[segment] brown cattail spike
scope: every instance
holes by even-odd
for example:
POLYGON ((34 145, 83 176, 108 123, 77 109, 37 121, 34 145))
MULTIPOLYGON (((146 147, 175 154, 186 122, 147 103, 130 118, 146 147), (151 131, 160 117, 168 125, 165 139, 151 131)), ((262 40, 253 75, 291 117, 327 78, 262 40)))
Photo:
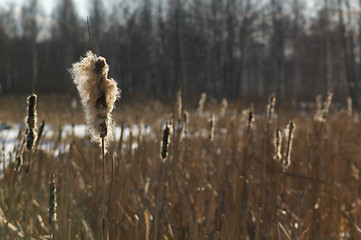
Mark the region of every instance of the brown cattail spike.
POLYGON ((228 102, 226 98, 223 98, 221 105, 221 114, 220 112, 221 117, 224 117, 227 109, 228 107, 228 102))
POLYGON ((184 111, 183 114, 184 121, 183 126, 183 135, 186 136, 188 134, 189 130, 189 113, 188 111, 184 111))
POLYGON ((282 146, 282 132, 278 127, 274 135, 274 143, 273 141, 275 153, 273 159, 279 162, 282 160, 282 152, 281 154, 282 146))
POLYGON ((51 179, 49 193, 50 191, 49 202, 49 224, 51 225, 55 224, 55 223, 57 219, 56 211, 57 205, 56 196, 56 192, 55 183, 54 174, 52 174, 51 179))
POLYGON ((161 154, 162 159, 164 162, 168 155, 168 148, 170 141, 170 137, 171 131, 170 127, 167 123, 163 131, 162 147, 161 154))
POLYGON ((27 148, 29 150, 31 150, 33 148, 34 142, 37 137, 35 136, 37 136, 36 132, 32 129, 31 128, 26 136, 27 148))
POLYGON ((36 94, 32 94, 27 98, 28 110, 27 122, 29 129, 33 129, 36 127, 37 119, 37 113, 36 109, 37 101, 37 96, 36 94))
POLYGON ((201 97, 198 104, 198 108, 197 110, 200 115, 202 112, 203 112, 207 96, 207 94, 205 93, 203 93, 202 92, 201 97))
POLYGON ((212 113, 211 117, 209 119, 209 125, 210 129, 209 138, 212 142, 214 140, 215 128, 215 115, 212 113))
POLYGON ((252 103, 251 106, 248 112, 248 116, 247 129, 248 134, 250 134, 254 127, 255 119, 254 111, 254 107, 252 103))
POLYGON ((178 122, 181 122, 182 118, 182 95, 181 88, 179 88, 177 94, 177 114, 178 122))
POLYGON ((42 122, 39 128, 37 135, 37 139, 35 145, 35 151, 37 151, 39 147, 40 142, 42 137, 45 125, 45 121, 43 119, 42 122))
POLYGON ((27 149, 30 150, 33 148, 34 142, 36 140, 37 136, 36 132, 37 118, 37 96, 36 94, 32 94, 27 98, 28 112, 27 110, 28 114, 26 120, 28 131, 26 135, 26 141, 27 149))
POLYGON ((351 96, 350 98, 349 96, 347 99, 347 114, 350 118, 353 114, 352 101, 352 100, 351 96))
POLYGON ((314 120, 317 122, 326 122, 326 120, 331 104, 333 96, 333 91, 331 88, 328 92, 326 100, 325 100, 322 105, 322 97, 323 96, 319 95, 316 97, 316 113, 314 117, 314 120))
POLYGON ((272 121, 272 119, 275 107, 276 99, 275 95, 276 94, 272 93, 269 98, 269 101, 267 105, 267 118, 269 125, 272 121))

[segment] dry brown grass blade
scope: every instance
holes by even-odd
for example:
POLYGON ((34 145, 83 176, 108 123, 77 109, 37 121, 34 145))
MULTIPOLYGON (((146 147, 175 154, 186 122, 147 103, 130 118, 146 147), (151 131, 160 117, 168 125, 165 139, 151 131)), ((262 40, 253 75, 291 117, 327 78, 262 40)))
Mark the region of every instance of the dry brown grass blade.
POLYGON ((150 214, 147 208, 144 212, 145 224, 146 227, 145 240, 149 240, 150 230, 150 221, 149 223, 150 214))
POLYGON ((222 234, 225 234, 226 236, 226 240, 230 240, 230 236, 228 228, 228 226, 225 214, 223 214, 221 215, 223 224, 222 225, 222 234))
POLYGON ((3 225, 7 226, 10 230, 14 232, 19 238, 24 238, 24 233, 17 228, 16 226, 9 222, 4 217, 0 215, 0 224, 3 225))
POLYGON ((87 235, 91 240, 95 240, 96 238, 95 239, 94 234, 91 229, 89 225, 84 218, 83 220, 82 218, 81 222, 84 228, 87 235))
POLYGON ((277 222, 277 224, 280 228, 288 240, 292 240, 287 231, 282 224, 283 223, 277 222))
POLYGON ((353 225, 359 235, 361 235, 361 228, 359 227, 358 226, 344 211, 340 210, 341 214, 353 225))
MULTIPOLYGON (((239 224, 239 215, 241 204, 242 197, 243 191, 244 179, 241 175, 238 179, 237 184, 235 202, 236 200, 235 205, 233 221, 232 238, 233 239, 237 239, 239 235, 239 231, 238 231, 240 227, 239 224)), ((247 217, 248 216, 245 216, 245 220, 247 217)))

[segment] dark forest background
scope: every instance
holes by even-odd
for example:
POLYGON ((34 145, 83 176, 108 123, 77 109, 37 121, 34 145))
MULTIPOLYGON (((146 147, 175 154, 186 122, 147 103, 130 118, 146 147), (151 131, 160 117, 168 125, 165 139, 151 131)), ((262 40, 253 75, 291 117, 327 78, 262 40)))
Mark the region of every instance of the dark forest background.
MULTIPOLYGON (((280 101, 291 100, 313 100, 317 94, 326 93, 329 88, 333 88, 337 99, 343 100, 348 96, 352 97, 356 106, 360 94, 361 22, 361 0, 177 0, 167 0, 161 1, 143 0, 135 2, 114 0, 111 4, 97 0, 90 0, 89 5, 89 19, 96 53, 106 57, 110 67, 110 76, 117 80, 123 93, 127 95, 133 94, 161 98, 174 96, 178 86, 182 87, 183 95, 198 96, 202 91, 218 99, 246 97, 264 98, 274 91, 280 101), (317 9, 308 7, 310 2, 317 3, 317 9)), ((67 69, 90 49, 86 20, 78 16, 76 6, 72 0, 58 0, 52 16, 45 16, 42 12, 38 0, 30 0, 20 9, 11 5, 0 10, 0 81, 2 94, 27 93, 31 91, 31 83, 34 78, 36 93, 67 93, 75 90, 67 69)))

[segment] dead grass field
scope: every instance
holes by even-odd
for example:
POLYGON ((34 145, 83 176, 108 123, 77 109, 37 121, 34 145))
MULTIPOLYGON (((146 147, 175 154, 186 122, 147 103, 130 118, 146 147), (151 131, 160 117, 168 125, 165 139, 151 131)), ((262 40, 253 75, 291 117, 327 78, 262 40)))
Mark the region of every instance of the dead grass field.
MULTIPOLYGON (((230 103, 226 109, 218 103, 207 101, 202 112, 197 111, 197 103, 191 103, 182 109, 189 111, 189 130, 184 134, 184 117, 178 118, 176 103, 165 105, 158 102, 128 105, 122 100, 113 113, 116 125, 131 126, 149 125, 152 130, 148 133, 121 135, 110 144, 106 158, 107 212, 109 228, 109 239, 145 240, 172 239, 213 239, 235 240, 244 239, 361 239, 360 182, 359 170, 361 166, 361 124, 356 111, 351 116, 343 109, 331 108, 325 122, 314 121, 315 109, 307 113, 292 109, 276 109, 271 121, 267 120, 266 105, 256 105, 255 122, 249 126, 250 112, 244 112, 244 104, 230 103), (281 162, 275 162, 274 135, 277 127, 283 130, 291 120, 297 125, 294 134, 290 168, 285 169, 281 162), (160 154, 163 128, 166 121, 170 121, 173 126, 167 159, 163 162, 160 154), (209 138, 211 131, 210 117, 213 112, 215 119, 213 140, 209 138)), ((101 239, 102 192, 100 147, 89 142, 89 136, 82 137, 70 136, 63 138, 56 136, 64 124, 84 124, 84 115, 79 103, 75 111, 71 109, 71 96, 40 96, 38 100, 39 123, 43 120, 54 127, 53 146, 45 150, 40 147, 38 151, 24 151, 21 170, 15 171, 20 148, 26 129, 20 129, 14 151, 9 155, 0 154, 2 170, 0 182, 0 239, 49 239, 53 231, 55 239, 101 239), (53 227, 49 223, 49 185, 51 174, 55 174, 57 209, 57 220, 53 227)), ((0 97, 0 122, 21 123, 26 115, 26 96, 0 97)), ((288 143, 284 137, 282 148, 283 155, 288 143)))

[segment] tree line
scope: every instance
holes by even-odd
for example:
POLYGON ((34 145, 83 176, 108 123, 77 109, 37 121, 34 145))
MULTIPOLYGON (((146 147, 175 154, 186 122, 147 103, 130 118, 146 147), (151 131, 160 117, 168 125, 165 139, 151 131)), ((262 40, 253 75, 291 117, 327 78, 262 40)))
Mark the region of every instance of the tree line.
MULTIPOLYGON (((133 1, 115 0, 110 3, 99 0, 90 0, 88 13, 94 51, 98 54, 106 57, 110 67, 110 76, 117 80, 119 86, 125 94, 141 94, 145 96, 165 98, 174 96, 180 86, 184 95, 198 95, 203 91, 218 99, 225 97, 231 98, 248 97, 264 98, 274 91, 280 101, 299 100, 312 100, 316 94, 325 93, 333 87, 336 98, 343 99, 350 96, 356 106, 360 97, 361 21, 361 1, 341 0, 169 0, 158 1, 146 0, 133 1)), ((79 16, 73 0, 58 0, 51 16, 46 16, 42 13, 38 0, 30 0, 23 5, 20 11, 14 4, 0 10, 0 81, 2 94, 23 93, 31 91, 33 79, 37 93, 61 93, 75 91, 67 69, 87 51, 91 49, 86 20, 79 16)))

